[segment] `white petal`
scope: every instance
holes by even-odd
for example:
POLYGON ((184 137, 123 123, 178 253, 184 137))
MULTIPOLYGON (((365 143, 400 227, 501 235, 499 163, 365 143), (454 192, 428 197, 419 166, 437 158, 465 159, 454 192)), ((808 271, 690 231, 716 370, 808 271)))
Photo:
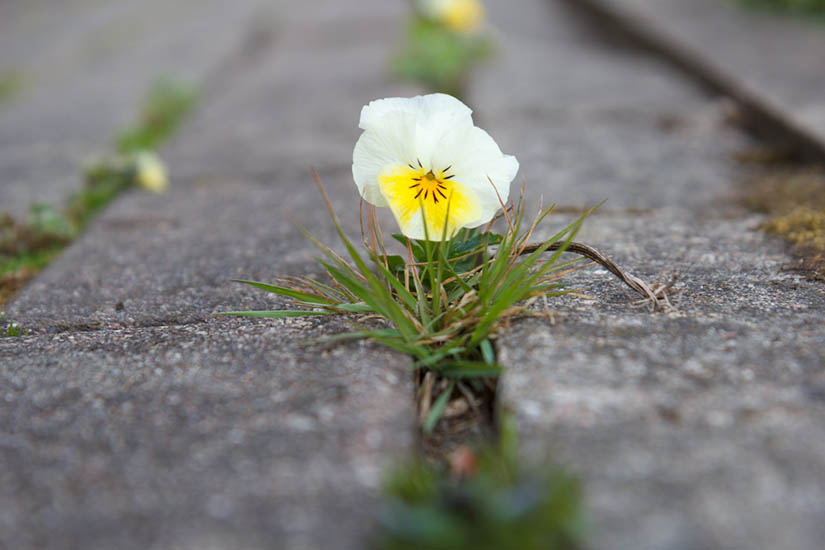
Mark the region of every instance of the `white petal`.
POLYGON ((488 222, 501 206, 501 202, 506 202, 509 196, 510 185, 518 171, 519 165, 515 157, 503 154, 493 139, 483 129, 473 127, 468 130, 457 130, 444 136, 438 145, 433 161, 439 170, 451 166, 450 173, 455 175, 453 179, 463 184, 476 193, 483 212, 478 222, 468 226, 473 227, 488 222))
MULTIPOLYGON (((485 185, 490 192, 478 194, 479 204, 482 210, 481 220, 475 225, 468 225, 472 227, 484 224, 494 217, 500 208, 502 203, 508 200, 511 185, 519 169, 519 164, 516 158, 510 155, 505 155, 498 161, 489 165, 484 175, 483 181, 479 181, 477 189, 485 185)), ((475 180, 470 177, 467 181, 467 187, 473 187, 475 180)))
POLYGON ((414 112, 411 106, 411 98, 389 98, 374 100, 362 108, 359 124, 360 129, 367 130, 380 123, 381 118, 389 113, 402 112, 414 112))
POLYGON ((353 152, 353 177, 361 195, 366 201, 379 207, 388 205, 379 190, 378 176, 383 170, 413 162, 416 156, 413 148, 416 124, 414 115, 408 112, 396 110, 385 112, 380 119, 380 123, 372 124, 358 139, 353 152))
POLYGON ((388 206, 378 187, 378 174, 399 165, 423 163, 428 169, 432 168, 431 159, 443 135, 461 129, 466 130, 472 128, 471 110, 459 100, 446 94, 431 94, 410 98, 390 98, 373 101, 362 109, 359 125, 364 131, 356 144, 353 156, 353 176, 360 193, 365 200, 377 206, 388 206))
POLYGON ((433 160, 444 137, 456 132, 467 131, 473 127, 472 112, 468 107, 454 97, 444 94, 432 94, 425 96, 419 96, 420 100, 417 121, 418 119, 415 147, 419 159, 429 169, 438 169, 433 160))
POLYGON ((432 168, 432 157, 440 141, 444 135, 457 129, 468 129, 472 127, 471 109, 455 98, 446 94, 431 94, 410 98, 391 98, 373 101, 362 109, 359 126, 366 131, 377 130, 384 132, 387 124, 392 124, 399 113, 407 113, 415 118, 414 139, 409 143, 414 150, 414 154, 406 161, 414 164, 419 161, 428 169, 432 168))
POLYGON ((377 124, 382 124, 381 119, 389 113, 398 112, 405 112, 414 114, 419 120, 423 121, 432 118, 438 119, 445 115, 455 119, 463 118, 471 123, 471 110, 459 100, 446 94, 439 93, 409 98, 390 98, 375 100, 362 108, 359 126, 366 131, 377 124))

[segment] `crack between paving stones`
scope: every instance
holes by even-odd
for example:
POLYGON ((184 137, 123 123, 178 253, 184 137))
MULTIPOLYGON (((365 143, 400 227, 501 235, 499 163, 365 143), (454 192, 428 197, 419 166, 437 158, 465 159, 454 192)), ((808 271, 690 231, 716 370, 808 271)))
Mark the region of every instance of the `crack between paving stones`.
POLYGON ((475 447, 498 439, 498 396, 499 378, 482 378, 469 381, 459 381, 453 386, 450 380, 439 376, 433 371, 418 369, 413 374, 415 400, 419 425, 417 446, 426 459, 435 463, 445 463, 449 461, 449 456, 462 447, 475 447), (451 390, 451 395, 442 415, 431 432, 426 432, 422 427, 434 403, 442 393, 451 390))
POLYGON ((123 324, 112 321, 97 321, 66 323, 59 322, 47 327, 40 327, 31 329, 28 335, 33 337, 46 335, 69 334, 104 332, 163 327, 172 328, 194 326, 208 323, 212 318, 204 317, 183 321, 168 319, 161 319, 123 324))
MULTIPOLYGON (((417 369, 414 374, 414 397, 418 413, 419 433, 418 446, 426 458, 434 462, 448 463, 452 453, 465 446, 473 447, 486 442, 497 441, 499 437, 500 413, 499 390, 501 377, 506 373, 507 366, 503 366, 505 371, 498 377, 451 379, 440 376, 433 370, 417 369), (430 432, 424 428, 428 415, 445 391, 449 391, 450 395, 441 417, 430 432)), ((652 310, 667 311, 673 309, 667 297, 673 293, 672 289, 675 278, 668 284, 651 286, 622 268, 593 247, 579 242, 553 242, 545 252, 560 250, 585 257, 605 268, 624 284, 643 298, 639 303, 649 305, 652 310)), ((531 254, 543 247, 545 243, 535 243, 525 247, 521 255, 531 254)), ((495 341, 491 339, 494 355, 498 358, 498 350, 495 341)))

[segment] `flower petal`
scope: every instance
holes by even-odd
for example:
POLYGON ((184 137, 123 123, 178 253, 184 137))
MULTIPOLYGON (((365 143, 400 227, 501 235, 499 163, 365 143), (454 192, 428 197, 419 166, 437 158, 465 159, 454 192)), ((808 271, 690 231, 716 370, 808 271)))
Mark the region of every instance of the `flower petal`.
POLYGON ((384 112, 378 124, 371 125, 359 138, 354 148, 352 169, 354 180, 362 197, 368 202, 380 207, 388 206, 380 191, 378 177, 381 172, 391 167, 408 164, 416 158, 414 147, 416 122, 414 114, 401 110, 384 112))
POLYGON ((455 174, 455 180, 463 183, 472 193, 476 194, 481 210, 480 219, 466 226, 473 227, 484 224, 492 218, 501 206, 501 202, 507 202, 509 195, 510 185, 519 170, 518 161, 512 155, 504 155, 490 135, 480 128, 473 127, 468 130, 450 132, 440 140, 432 162, 438 166, 451 165, 450 173, 455 174))
POLYGON ((446 115, 451 118, 463 118, 472 123, 471 115, 472 110, 459 100, 447 94, 437 93, 409 98, 390 98, 375 100, 362 108, 359 127, 365 130, 382 124, 381 119, 389 113, 398 112, 404 112, 411 113, 424 120, 432 118, 439 119, 446 115))
POLYGON ((359 125, 364 131, 356 144, 353 156, 353 176, 362 198, 377 206, 388 206, 378 187, 378 175, 384 170, 402 165, 423 163, 426 167, 431 168, 431 159, 442 135, 460 129, 472 129, 471 110, 459 100, 446 94, 431 94, 410 98, 390 98, 373 101, 362 109, 359 125))

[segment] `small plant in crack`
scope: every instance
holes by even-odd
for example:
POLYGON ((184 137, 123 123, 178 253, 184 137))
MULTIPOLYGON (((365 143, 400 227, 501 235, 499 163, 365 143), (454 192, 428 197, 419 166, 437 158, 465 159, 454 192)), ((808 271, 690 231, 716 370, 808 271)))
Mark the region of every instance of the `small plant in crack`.
POLYGON ((526 466, 518 459, 514 428, 505 426, 497 444, 488 443, 476 449, 463 445, 451 453, 445 464, 433 464, 417 459, 393 469, 385 482, 385 495, 379 518, 379 535, 374 546, 381 550, 495 550, 509 548, 524 550, 572 550, 581 548, 589 525, 584 509, 580 481, 557 466, 545 464, 540 467, 526 466))
POLYGON ((116 153, 106 154, 99 160, 85 167, 84 186, 70 196, 64 208, 58 208, 46 202, 37 202, 31 205, 27 218, 18 220, 10 214, 0 212, 0 307, 9 300, 66 246, 81 233, 94 216, 122 192, 132 187, 138 187, 156 193, 163 193, 169 188, 169 180, 166 166, 154 149, 173 135, 197 100, 197 90, 190 85, 167 78, 160 78, 151 86, 144 99, 138 121, 118 134, 115 144, 116 153))
POLYGON ((466 81, 472 69, 491 56, 495 48, 491 34, 484 26, 485 14, 483 5, 480 0, 416 0, 413 4, 414 10, 402 41, 391 62, 391 71, 396 78, 412 81, 427 87, 431 91, 448 93, 461 98, 466 88, 466 81))
MULTIPOLYGON (((503 368, 496 361, 492 341, 498 329, 515 316, 540 314, 529 308, 535 300, 567 293, 561 278, 577 268, 577 260, 561 261, 562 253, 575 245, 573 239, 589 211, 542 243, 531 243, 531 237, 553 208, 542 208, 529 224, 525 219, 524 191, 515 205, 504 206, 519 165, 514 157, 503 154, 488 133, 474 126, 469 109, 456 99, 441 93, 409 99, 397 98, 374 101, 362 110, 360 126, 364 131, 353 150, 353 178, 367 207, 362 209, 363 252, 347 237, 316 174, 316 181, 349 258, 345 258, 305 231, 307 237, 324 253, 319 262, 330 278, 327 284, 308 277, 288 277, 274 284, 239 281, 288 298, 300 309, 232 312, 228 315, 283 318, 310 315, 363 314, 363 318, 353 331, 334 338, 367 338, 414 357, 414 368, 433 373, 438 379, 419 395, 425 432, 430 432, 447 409, 453 395, 470 390, 483 391, 486 379, 497 377, 503 368), (393 236, 403 254, 390 254, 375 208, 389 206, 402 232, 393 236), (491 230, 497 220, 502 220, 506 229, 500 234, 491 230), (377 327, 367 324, 375 316, 387 322, 377 327)), ((655 297, 655 293, 629 274, 625 282, 655 297)))
POLYGON ((26 334, 18 323, 10 319, 7 320, 4 312, 0 312, 0 337, 5 338, 10 338, 23 336, 26 334))

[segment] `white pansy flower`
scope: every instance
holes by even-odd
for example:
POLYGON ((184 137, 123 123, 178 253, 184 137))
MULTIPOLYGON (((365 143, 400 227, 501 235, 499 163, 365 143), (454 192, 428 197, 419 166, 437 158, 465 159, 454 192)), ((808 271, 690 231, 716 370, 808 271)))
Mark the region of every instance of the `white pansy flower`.
POLYGON ((166 191, 169 185, 167 170, 162 160, 154 153, 146 151, 137 154, 134 161, 135 165, 135 180, 138 185, 143 188, 156 193, 162 193, 166 191))
POLYGON ((442 235, 449 239, 460 229, 478 227, 490 221, 508 197, 510 185, 518 170, 519 164, 513 156, 503 154, 493 139, 483 130, 474 126, 469 108, 454 97, 442 93, 410 98, 392 98, 373 101, 362 109, 359 125, 364 131, 356 143, 353 155, 353 177, 362 197, 371 204, 391 209, 404 235, 414 239, 442 240, 442 235))
POLYGON ((484 7, 479 0, 418 0, 418 6, 421 12, 426 16, 442 23, 449 28, 457 32, 464 33, 472 32, 480 28, 484 20, 484 7))

